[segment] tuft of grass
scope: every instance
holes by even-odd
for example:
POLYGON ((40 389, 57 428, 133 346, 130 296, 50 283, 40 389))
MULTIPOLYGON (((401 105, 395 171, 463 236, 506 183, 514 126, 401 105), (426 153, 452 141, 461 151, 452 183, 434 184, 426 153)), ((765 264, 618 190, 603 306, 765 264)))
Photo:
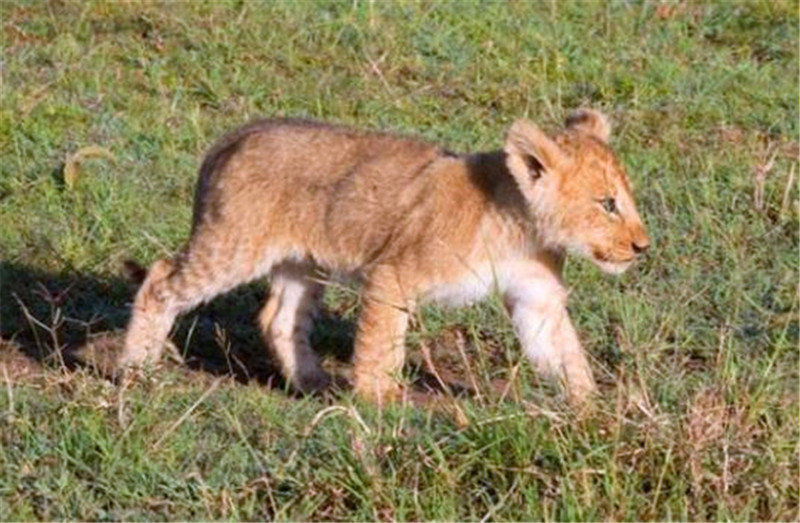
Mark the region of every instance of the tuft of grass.
MULTIPOLYGON (((783 0, 718 3, 546 2, 535 3, 237 2, 157 3, 3 2, 0 7, 0 467, 0 519, 473 520, 786 520, 798 518, 798 292, 798 4, 783 0), (256 116, 312 117, 364 127, 416 134, 461 151, 497 148, 510 121, 523 115, 555 128, 571 108, 583 105, 603 108, 615 121, 613 144, 629 170, 654 245, 649 259, 621 279, 608 279, 577 259, 568 261, 572 316, 590 353, 604 393, 595 412, 582 417, 572 412, 527 368, 498 300, 464 310, 423 310, 409 339, 408 381, 444 390, 381 409, 361 404, 346 392, 331 398, 297 398, 287 394, 251 323, 267 289, 263 282, 240 290, 181 320, 172 339, 185 361, 132 388, 115 387, 85 361, 106 356, 125 323, 133 290, 121 275, 119 262, 130 257, 148 262, 176 251, 188 233, 195 172, 205 149, 221 133, 256 116)), ((347 359, 359 297, 349 288, 331 287, 313 339, 335 368, 347 359)))

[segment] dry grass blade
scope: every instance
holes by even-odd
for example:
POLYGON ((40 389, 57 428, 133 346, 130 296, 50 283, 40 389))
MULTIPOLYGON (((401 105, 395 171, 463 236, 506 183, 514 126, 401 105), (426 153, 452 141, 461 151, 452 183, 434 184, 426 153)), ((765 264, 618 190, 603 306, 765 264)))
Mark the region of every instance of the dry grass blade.
POLYGON ((422 342, 420 346, 422 354, 429 372, 434 376, 444 392, 450 396, 452 396, 452 392, 448 384, 443 379, 434 365, 430 350, 427 343, 422 342))
POLYGON ((482 406, 484 403, 484 399, 482 395, 475 375, 466 353, 465 348, 465 340, 463 335, 460 331, 456 331, 456 346, 467 374, 469 380, 475 394, 475 398, 482 406))
POLYGON ((764 206, 764 189, 767 177, 774 166, 775 160, 777 153, 773 151, 773 145, 768 145, 761 162, 755 167, 754 205, 757 211, 762 211, 764 206))
POLYGON ((13 389, 6 365, 3 363, 3 371, 4 379, 6 384, 8 401, 9 407, 8 412, 13 416, 15 411, 14 404, 13 393, 13 389))
POLYGON ((459 427, 465 427, 469 425, 468 417, 455 398, 450 387, 442 378, 435 366, 429 348, 426 343, 420 343, 421 351, 429 371, 436 379, 439 384, 442 388, 447 398, 449 399, 454 411, 455 419, 459 427))
POLYGON ((181 415, 162 435, 151 448, 154 450, 158 449, 165 439, 175 431, 194 411, 200 404, 208 398, 213 391, 217 389, 219 385, 224 378, 219 378, 214 381, 204 393, 181 415))
POLYGON ((338 405, 335 405, 324 408, 317 413, 303 431, 303 436, 306 437, 310 436, 316 426, 326 417, 334 413, 341 413, 346 414, 356 421, 363 431, 365 433, 369 435, 371 431, 369 427, 358 412, 354 407, 346 407, 338 405))
POLYGON ((791 190, 793 186, 795 174, 795 164, 792 164, 790 171, 788 180, 784 190, 781 206, 780 212, 781 216, 788 212, 790 204, 791 190))
POLYGON ((12 295, 17 303, 34 336, 37 348, 51 359, 55 358, 59 364, 61 369, 65 369, 66 365, 63 356, 62 350, 63 348, 58 336, 58 329, 63 318, 60 313, 60 309, 55 309, 56 314, 52 325, 48 326, 37 318, 33 314, 17 294, 13 293, 12 295), (37 331, 37 327, 48 333, 52 344, 50 348, 40 338, 37 331))
POLYGON ((63 170, 63 176, 64 182, 69 189, 74 189, 80 176, 80 165, 81 161, 87 158, 103 158, 112 162, 116 160, 115 156, 107 149, 96 145, 93 145, 84 147, 66 157, 63 170))
POLYGON ((518 480, 519 479, 515 478, 510 488, 496 504, 490 508, 485 515, 481 520, 481 523, 484 523, 492 519, 494 516, 503 506, 516 489, 518 485, 518 480))

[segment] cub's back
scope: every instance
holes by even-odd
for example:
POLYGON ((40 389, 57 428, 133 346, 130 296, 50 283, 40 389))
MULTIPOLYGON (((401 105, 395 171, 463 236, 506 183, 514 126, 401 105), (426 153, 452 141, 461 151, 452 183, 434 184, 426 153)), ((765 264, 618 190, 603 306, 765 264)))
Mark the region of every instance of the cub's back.
POLYGON ((304 249, 316 251, 325 258, 346 251, 361 253, 368 258, 386 243, 386 239, 402 222, 409 209, 422 206, 431 183, 432 169, 437 160, 454 156, 432 144, 415 139, 308 121, 279 119, 258 121, 245 126, 224 137, 211 149, 200 170, 194 209, 194 228, 236 229, 238 234, 267 229, 293 243, 301 238, 304 249))
POLYGON ((372 131, 355 130, 347 127, 306 120, 292 119, 266 119, 250 123, 222 137, 208 153, 200 171, 200 179, 215 179, 221 176, 232 179, 245 178, 249 181, 278 174, 301 177, 317 184, 334 181, 361 165, 371 163, 385 163, 384 167, 392 166, 394 171, 401 171, 415 166, 429 156, 443 153, 439 147, 417 139, 372 131), (231 161, 236 161, 236 169, 228 169, 231 161))

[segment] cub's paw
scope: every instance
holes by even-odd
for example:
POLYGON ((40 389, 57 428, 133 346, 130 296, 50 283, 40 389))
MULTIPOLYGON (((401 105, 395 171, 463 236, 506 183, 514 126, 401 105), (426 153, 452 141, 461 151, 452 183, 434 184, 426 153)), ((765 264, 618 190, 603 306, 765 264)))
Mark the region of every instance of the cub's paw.
POLYGON ((357 377, 354 387, 358 396, 365 400, 379 405, 382 404, 400 401, 402 398, 402 389, 399 384, 393 381, 370 379, 358 379, 357 377))
POLYGON ((123 389, 128 388, 138 383, 146 383, 151 381, 153 373, 150 369, 144 366, 128 365, 118 366, 112 375, 112 379, 117 385, 123 389))
POLYGON ((331 386, 332 382, 331 376, 322 369, 315 369, 315 370, 298 374, 292 381, 293 387, 303 394, 314 394, 326 390, 331 386))

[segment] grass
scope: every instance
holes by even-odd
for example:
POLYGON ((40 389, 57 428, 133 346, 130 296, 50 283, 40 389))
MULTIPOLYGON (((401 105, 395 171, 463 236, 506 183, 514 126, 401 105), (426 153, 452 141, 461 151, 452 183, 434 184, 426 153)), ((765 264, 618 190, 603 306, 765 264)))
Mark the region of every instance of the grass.
MULTIPOLYGON (((0 520, 213 519, 789 520, 798 518, 798 97, 798 7, 788 0, 755 2, 266 2, 124 3, 0 2, 0 319, 2 323, 0 353, 0 520), (260 346, 252 323, 266 284, 247 287, 182 320, 173 339, 188 363, 169 365, 153 379, 121 391, 87 365, 86 340, 103 350, 124 326, 133 291, 120 274, 120 261, 129 257, 148 262, 177 250, 188 233, 195 173, 203 153, 220 133, 258 115, 301 116, 416 134, 463 151, 497 148, 510 121, 523 115, 554 129, 573 106, 602 107, 616 122, 613 144, 627 166, 654 244, 648 260, 620 279, 606 278, 584 262, 570 259, 571 313, 592 358, 604 394, 593 414, 578 418, 521 360, 516 340, 497 300, 466 310, 425 309, 411 335, 409 380, 432 378, 418 355, 426 348, 445 380, 478 391, 467 397, 440 392, 435 406, 400 405, 380 410, 358 402, 347 393, 325 400, 287 395, 260 346), (69 166, 74 155, 92 145, 107 151, 69 166)), ((330 313, 315 331, 315 341, 333 365, 347 355, 358 300, 349 289, 331 288, 324 299, 330 313)))

